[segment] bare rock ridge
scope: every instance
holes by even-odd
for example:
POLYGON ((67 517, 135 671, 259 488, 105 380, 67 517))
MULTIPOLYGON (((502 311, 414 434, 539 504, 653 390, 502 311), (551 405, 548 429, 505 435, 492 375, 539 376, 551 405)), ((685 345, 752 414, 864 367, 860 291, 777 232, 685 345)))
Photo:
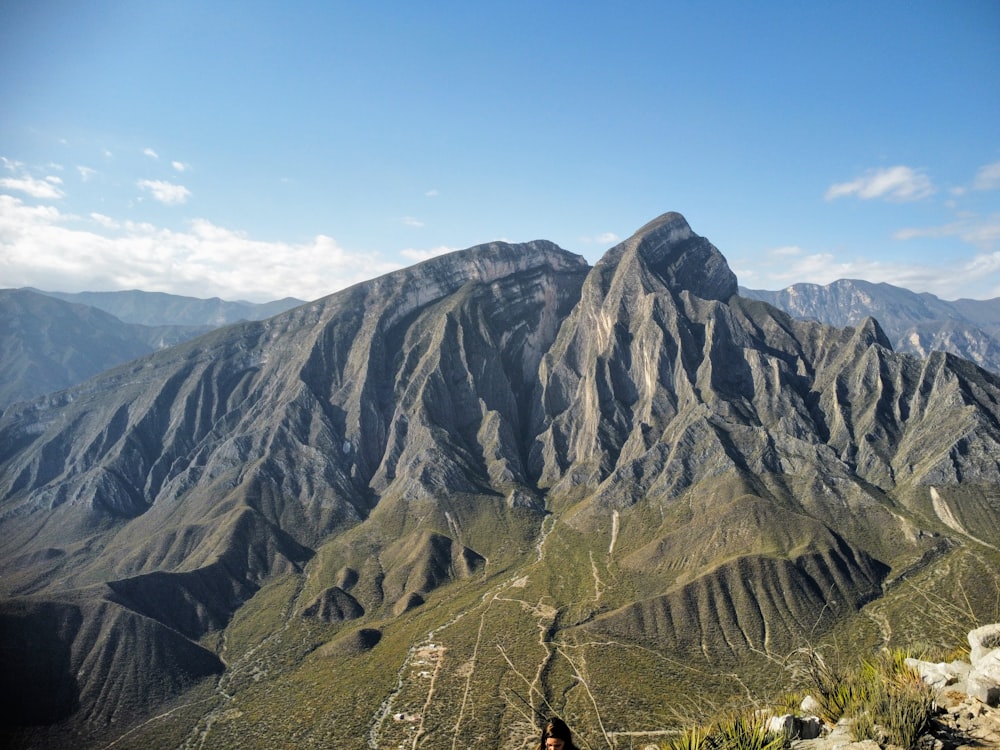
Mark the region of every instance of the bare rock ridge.
MULTIPOLYGON (((560 655, 578 653, 595 666, 614 648, 621 665, 642 675, 633 685, 610 691, 625 707, 675 683, 639 652, 724 661, 734 669, 758 654, 864 621, 873 602, 889 608, 897 581, 933 589, 956 570, 991 603, 997 550, 982 541, 1000 537, 1000 377, 940 352, 923 359, 896 353, 873 318, 844 329, 796 319, 766 303, 742 298, 723 255, 676 213, 667 213, 609 251, 594 267, 549 242, 491 243, 426 261, 262 320, 236 324, 128 363, 63 392, 7 407, 0 416, 0 642, 30 644, 33 655, 3 652, 11 687, 43 668, 53 688, 26 721, 106 739, 217 674, 221 706, 241 687, 242 711, 261 695, 251 686, 265 680, 268 705, 297 706, 318 659, 324 674, 368 675, 327 685, 328 705, 354 705, 373 746, 398 744, 408 736, 384 717, 444 711, 444 703, 492 706, 435 748, 514 732, 497 686, 517 673, 538 675, 534 693, 557 702, 579 687, 560 655), (536 646, 509 652, 526 664, 484 659, 514 636, 536 646), (435 674, 432 691, 443 698, 398 706, 422 689, 421 674, 435 674), (240 670, 271 657, 275 680, 255 668, 253 680, 240 670), (432 632, 423 645, 405 641, 432 632)), ((346 716, 331 725, 301 719, 316 740, 349 747, 356 740, 346 716)), ((273 741, 288 711, 269 710, 253 736, 273 741)), ((229 732, 206 704, 205 726, 229 732)), ((244 736, 236 713, 229 713, 234 738, 244 736)))

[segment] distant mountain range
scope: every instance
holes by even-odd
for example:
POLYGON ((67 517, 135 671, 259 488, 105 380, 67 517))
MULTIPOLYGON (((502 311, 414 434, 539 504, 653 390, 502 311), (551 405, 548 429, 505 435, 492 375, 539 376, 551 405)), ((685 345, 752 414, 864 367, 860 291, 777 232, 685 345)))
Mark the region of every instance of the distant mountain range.
POLYGON ((39 292, 48 296, 68 302, 88 305, 112 314, 123 322, 149 326, 187 326, 199 328, 215 328, 242 321, 261 320, 303 304, 304 300, 289 297, 265 303, 254 303, 242 301, 226 301, 218 298, 204 299, 154 292, 132 290, 115 292, 87 292, 75 293, 39 292))
POLYGON ((209 300, 140 291, 68 294, 25 289, 0 289, 0 407, 63 389, 132 359, 179 343, 218 327, 242 320, 259 320, 303 303, 292 298, 265 304, 209 300))
POLYGON ((260 320, 235 323, 128 361, 59 392, 8 405, 0 413, 0 672, 2 740, 27 746, 264 748, 283 747, 527 747, 540 715, 561 714, 590 746, 620 746, 664 729, 685 699, 707 692, 716 706, 745 699, 746 689, 779 690, 790 678, 778 664, 798 646, 849 642, 853 652, 899 643, 951 648, 968 620, 994 618, 1000 580, 1000 376, 952 353, 932 352, 925 359, 893 351, 882 325, 869 316, 846 328, 797 318, 768 303, 742 296, 722 253, 673 212, 646 224, 593 265, 547 241, 488 244, 444 255, 260 320))
POLYGON ((925 358, 933 351, 949 352, 970 360, 995 372, 1000 372, 1000 299, 984 300, 963 299, 951 302, 944 301, 931 294, 914 292, 882 283, 878 284, 857 280, 840 280, 824 286, 800 283, 779 291, 768 291, 739 288, 742 296, 767 302, 800 319, 811 319, 839 327, 859 325, 867 316, 875 318, 886 333, 896 351, 913 353, 925 358))

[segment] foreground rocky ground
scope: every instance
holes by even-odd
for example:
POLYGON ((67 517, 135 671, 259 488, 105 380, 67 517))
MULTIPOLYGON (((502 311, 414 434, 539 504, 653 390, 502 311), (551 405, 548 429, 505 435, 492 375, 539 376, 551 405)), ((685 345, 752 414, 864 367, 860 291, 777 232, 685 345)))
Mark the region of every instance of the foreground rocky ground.
MULTIPOLYGON (((923 750, 980 750, 986 748, 1000 748, 1000 624, 991 624, 972 631, 967 635, 971 653, 968 662, 959 660, 948 663, 931 663, 908 658, 907 664, 917 671, 923 680, 936 690, 936 712, 926 733, 921 736, 913 747, 923 750)), ((850 719, 843 719, 819 737, 793 741, 792 750, 881 750, 895 747, 891 745, 882 745, 872 740, 854 741, 850 719)))
MULTIPOLYGON (((988 705, 959 691, 946 690, 939 696, 938 705, 940 712, 935 718, 928 733, 922 736, 915 747, 921 750, 983 750, 987 748, 1000 748, 1000 709, 988 705)), ((895 746, 880 744, 872 740, 854 741, 851 732, 850 721, 845 719, 840 722, 827 734, 819 738, 793 741, 792 750, 885 750, 895 746)))

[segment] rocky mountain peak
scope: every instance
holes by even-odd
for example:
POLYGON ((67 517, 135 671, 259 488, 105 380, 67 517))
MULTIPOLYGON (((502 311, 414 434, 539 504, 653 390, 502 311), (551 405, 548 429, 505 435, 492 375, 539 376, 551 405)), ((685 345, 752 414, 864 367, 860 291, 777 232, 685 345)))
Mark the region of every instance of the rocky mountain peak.
POLYGON ((686 290, 704 299, 726 301, 738 292, 737 280, 720 251, 706 239, 694 233, 685 218, 677 212, 668 212, 647 223, 630 237, 607 253, 597 265, 617 266, 631 258, 638 260, 657 275, 671 289, 678 292, 686 290))

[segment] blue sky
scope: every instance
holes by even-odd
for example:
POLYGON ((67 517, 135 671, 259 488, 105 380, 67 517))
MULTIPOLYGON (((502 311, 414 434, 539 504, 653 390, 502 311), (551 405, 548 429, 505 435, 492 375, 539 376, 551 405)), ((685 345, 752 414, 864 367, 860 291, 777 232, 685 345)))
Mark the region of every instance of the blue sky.
POLYGON ((769 289, 847 277, 887 282, 950 299, 1000 297, 1000 4, 994 0, 811 3, 679 2, 435 2, 75 2, 0 0, 0 286, 69 291, 135 289, 258 301, 288 296, 310 299, 441 252, 494 240, 549 239, 595 262, 614 243, 664 211, 678 210, 722 251, 744 286, 769 289))

